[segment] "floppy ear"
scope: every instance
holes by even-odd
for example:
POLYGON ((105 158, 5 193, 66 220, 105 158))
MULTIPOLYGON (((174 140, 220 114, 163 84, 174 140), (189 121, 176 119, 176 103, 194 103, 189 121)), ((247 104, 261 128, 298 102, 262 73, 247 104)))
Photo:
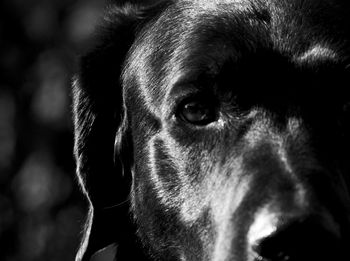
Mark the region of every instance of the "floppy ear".
POLYGON ((128 198, 131 183, 130 166, 132 162, 132 143, 127 125, 127 120, 124 111, 122 87, 120 83, 120 77, 125 57, 135 38, 136 32, 145 23, 155 15, 155 10, 161 10, 161 4, 159 3, 146 8, 128 4, 121 7, 114 6, 109 9, 103 25, 98 28, 94 47, 80 60, 80 70, 75 79, 73 86, 73 97, 75 133, 75 154, 77 165, 77 175, 83 191, 89 201, 90 207, 88 218, 81 246, 76 260, 89 260, 92 254, 98 250, 112 243, 118 243, 118 252, 122 251, 121 246, 134 242, 134 231, 127 231, 133 227, 129 215, 129 204, 125 202, 128 198), (115 143, 120 151, 123 161, 114 160, 115 143), (121 172, 124 164, 124 176, 121 172))

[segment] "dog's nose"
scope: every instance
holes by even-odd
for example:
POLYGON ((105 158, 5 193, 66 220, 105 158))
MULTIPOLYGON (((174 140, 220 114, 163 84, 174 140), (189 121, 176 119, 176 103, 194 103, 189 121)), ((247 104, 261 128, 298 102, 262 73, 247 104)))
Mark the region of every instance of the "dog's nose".
POLYGON ((253 246, 252 246, 258 260, 279 261, 290 261, 331 260, 336 260, 341 256, 340 242, 338 238, 332 233, 319 225, 311 224, 308 222, 297 222, 279 230, 258 242, 253 246))
POLYGON ((340 260, 343 255, 341 248, 341 242, 339 236, 336 231, 322 223, 316 218, 299 218, 292 221, 285 221, 275 215, 271 214, 269 215, 261 216, 262 220, 256 220, 253 224, 248 235, 248 245, 252 258, 251 260, 258 261, 304 261, 317 260, 319 261, 340 260))

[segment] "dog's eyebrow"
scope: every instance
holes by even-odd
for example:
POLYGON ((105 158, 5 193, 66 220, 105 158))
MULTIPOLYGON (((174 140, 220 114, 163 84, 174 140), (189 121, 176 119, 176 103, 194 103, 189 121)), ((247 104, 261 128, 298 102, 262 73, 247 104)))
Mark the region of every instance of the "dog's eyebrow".
POLYGON ((207 1, 199 0, 190 0, 191 3, 196 5, 196 7, 202 8, 205 10, 216 10, 218 7, 219 6, 227 8, 233 8, 232 6, 237 10, 245 10, 249 8, 250 7, 250 3, 248 1, 234 0, 211 0, 207 1))
POLYGON ((196 88, 196 86, 190 82, 189 82, 183 81, 185 82, 179 82, 172 87, 168 95, 173 98, 176 97, 181 97, 189 95, 187 94, 198 92, 198 88, 196 88))
POLYGON ((171 113, 180 102, 182 100, 187 97, 198 94, 200 91, 198 87, 194 84, 193 84, 189 81, 180 81, 173 85, 173 86, 166 95, 165 100, 168 108, 172 108, 170 112, 169 110, 168 113, 171 113))
POLYGON ((335 51, 326 46, 320 45, 322 44, 318 44, 313 46, 296 59, 298 60, 296 61, 303 62, 307 61, 324 60, 337 60, 338 56, 335 51))
POLYGON ((170 89, 167 95, 173 99, 178 97, 182 97, 186 96, 190 94, 194 94, 203 91, 208 91, 213 85, 213 81, 215 75, 211 69, 204 69, 202 70, 192 71, 184 74, 178 77, 170 89))

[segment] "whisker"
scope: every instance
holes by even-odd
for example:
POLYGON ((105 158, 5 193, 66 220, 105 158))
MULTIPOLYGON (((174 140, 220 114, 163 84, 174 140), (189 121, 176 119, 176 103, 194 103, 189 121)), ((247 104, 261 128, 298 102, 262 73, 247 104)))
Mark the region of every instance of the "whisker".
POLYGON ((107 210, 105 209, 110 209, 114 208, 119 207, 129 202, 131 200, 129 198, 117 204, 110 206, 102 208, 104 209, 107 210))

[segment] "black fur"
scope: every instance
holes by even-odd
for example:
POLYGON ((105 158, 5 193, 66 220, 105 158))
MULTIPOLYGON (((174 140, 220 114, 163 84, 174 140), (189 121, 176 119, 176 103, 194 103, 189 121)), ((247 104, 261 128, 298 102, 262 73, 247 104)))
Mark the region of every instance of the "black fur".
MULTIPOLYGON (((347 93, 350 44, 350 3, 341 0, 323 1, 281 0, 203 1, 163 1, 151 2, 124 1, 109 7, 104 20, 96 31, 94 46, 81 59, 74 86, 75 153, 79 180, 91 207, 84 238, 77 260, 87 260, 98 250, 112 243, 117 245, 116 260, 226 260, 249 261, 247 235, 260 208, 272 205, 286 216, 288 206, 295 204, 303 220, 311 218, 322 221, 326 212, 336 224, 340 234, 336 248, 340 252, 349 235, 349 151, 349 97, 347 93), (192 97, 199 97, 217 111, 216 119, 208 125, 198 126, 182 120, 179 110, 181 104, 192 97), (229 245, 229 253, 224 253, 215 241, 219 234, 215 210, 226 209, 223 201, 234 206, 226 220, 235 231, 234 235, 227 236, 225 243, 229 245), (301 199, 309 208, 301 207, 290 198, 299 196, 296 187, 308 193, 301 199), (225 201, 233 187, 243 194, 240 200, 233 193, 231 202, 225 201)), ((323 255, 312 254, 313 258, 320 260, 323 255)))

